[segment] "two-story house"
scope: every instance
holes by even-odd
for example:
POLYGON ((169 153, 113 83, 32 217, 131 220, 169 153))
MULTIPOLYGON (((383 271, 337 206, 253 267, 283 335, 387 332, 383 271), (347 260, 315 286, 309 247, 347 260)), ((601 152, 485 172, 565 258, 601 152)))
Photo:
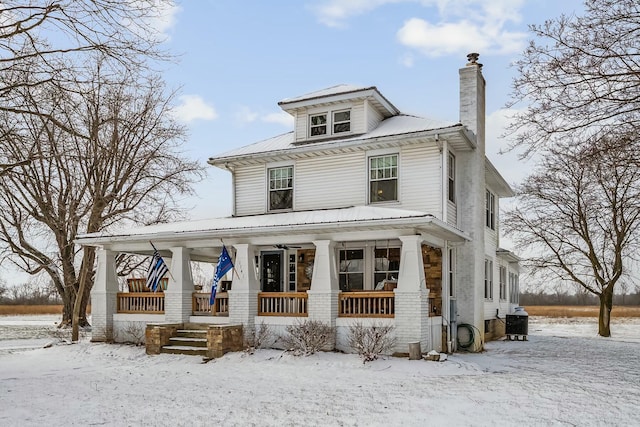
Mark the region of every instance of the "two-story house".
POLYGON ((77 242, 98 247, 98 270, 92 294, 93 340, 122 339, 124 325, 169 322, 179 323, 242 324, 247 333, 263 322, 279 332, 302 318, 316 319, 337 328, 335 348, 348 351, 347 329, 356 322, 394 325, 397 352, 407 352, 409 342, 420 342, 423 350, 453 351, 458 347, 480 349, 486 340, 504 334, 504 317, 517 303, 518 257, 499 247, 499 199, 513 195, 512 189, 485 156, 485 83, 476 54, 470 54, 468 64, 460 70, 460 121, 447 123, 403 114, 374 87, 337 86, 279 102, 280 107, 295 118, 293 131, 209 158, 210 165, 230 171, 233 185, 233 216, 225 218, 159 225, 83 236, 77 242), (151 254, 150 239, 171 265, 168 285, 162 296, 140 292, 118 293, 114 256, 119 253, 151 254), (195 261, 215 263, 223 244, 231 251, 236 268, 214 308, 207 306, 207 295, 194 292, 190 264, 195 261), (140 309, 153 297, 152 310, 140 309))

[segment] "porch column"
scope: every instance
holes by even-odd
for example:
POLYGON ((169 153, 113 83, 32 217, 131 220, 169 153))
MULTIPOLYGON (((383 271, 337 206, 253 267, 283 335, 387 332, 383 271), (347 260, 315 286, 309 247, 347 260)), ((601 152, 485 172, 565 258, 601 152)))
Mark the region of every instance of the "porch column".
POLYGON ((318 240, 312 242, 316 247, 314 265, 310 290, 307 291, 308 297, 308 315, 309 319, 320 321, 333 327, 335 327, 338 314, 338 305, 339 283, 336 267, 335 250, 335 242, 328 240, 318 240))
POLYGON ((113 316, 117 310, 117 301, 118 285, 115 264, 115 252, 104 249, 98 249, 96 254, 97 260, 97 268, 95 280, 91 293, 91 302, 92 336, 91 341, 96 342, 113 341, 113 316))
POLYGON ((434 345, 429 342, 428 315, 428 292, 425 279, 421 248, 422 237, 418 235, 399 236, 402 243, 400 266, 397 288, 395 290, 395 319, 397 343, 395 351, 408 353, 408 342, 420 342, 423 351, 429 351, 434 345))
POLYGON ((245 337, 251 336, 255 327, 255 319, 258 313, 258 294, 260 291, 260 284, 256 272, 257 267, 255 261, 255 246, 248 244, 235 244, 236 253, 234 265, 234 271, 231 290, 228 291, 229 299, 229 320, 230 324, 242 324, 245 337))
POLYGON ((172 251, 171 267, 168 286, 165 292, 165 321, 169 323, 183 323, 188 322, 192 312, 192 300, 193 284, 191 267, 190 262, 190 255, 191 249, 180 247, 173 247, 169 249, 172 251))

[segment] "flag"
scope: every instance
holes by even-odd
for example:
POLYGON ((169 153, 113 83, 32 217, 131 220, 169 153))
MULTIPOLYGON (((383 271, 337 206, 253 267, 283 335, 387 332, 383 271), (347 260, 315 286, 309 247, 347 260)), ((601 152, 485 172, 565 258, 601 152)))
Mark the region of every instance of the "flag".
POLYGON ((154 246, 154 251, 152 259, 149 268, 147 278, 146 287, 155 292, 157 291, 161 280, 168 271, 169 270, 166 264, 163 259, 160 255, 154 246))
POLYGON ((223 248, 217 264, 214 278, 211 290, 210 305, 213 306, 219 282, 224 276, 227 272, 231 270, 234 266, 225 245, 223 248))

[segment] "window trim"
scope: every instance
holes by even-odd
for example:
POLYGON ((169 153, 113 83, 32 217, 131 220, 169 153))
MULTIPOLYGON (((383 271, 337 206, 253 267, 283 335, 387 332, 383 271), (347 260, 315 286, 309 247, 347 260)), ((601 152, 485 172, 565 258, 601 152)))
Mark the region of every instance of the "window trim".
POLYGON ((505 266, 501 265, 499 267, 499 299, 504 302, 507 298, 507 269, 505 266))
POLYGON ((295 177, 295 169, 294 165, 290 164, 279 165, 267 166, 267 200, 266 200, 268 212, 279 212, 293 210, 294 206, 295 177), (291 169, 290 175, 291 185, 290 187, 273 189, 271 187, 271 172, 278 169, 291 169), (271 202, 271 195, 272 191, 282 191, 285 190, 291 190, 291 206, 284 208, 273 208, 271 202))
POLYGON ((400 201, 399 192, 400 159, 400 156, 398 152, 393 152, 389 153, 380 153, 372 154, 367 157, 367 192, 368 204, 396 203, 400 201), (372 179, 372 160, 375 159, 384 158, 385 157, 395 157, 395 165, 391 167, 395 170, 395 176, 389 177, 391 178, 372 179), (372 200, 372 182, 395 181, 395 199, 389 200, 372 200))
POLYGON ((485 300, 493 301, 493 260, 485 258, 484 282, 484 296, 485 300))
MULTIPOLYGON (((341 279, 343 276, 348 278, 348 275, 353 275, 357 274, 361 275, 362 279, 362 290, 366 290, 367 286, 367 282, 366 275, 368 269, 367 266, 367 247, 364 246, 360 247, 352 247, 340 248, 338 251, 338 285, 341 291, 343 291, 340 285, 341 279), (362 251, 362 256, 361 260, 362 264, 362 269, 358 271, 342 271, 342 254, 345 253, 345 254, 349 251, 362 251)), ((349 289, 343 292, 352 291, 349 289)))
POLYGON ((448 151, 447 167, 448 183, 447 191, 448 195, 448 201, 455 204, 456 202, 455 173, 456 175, 455 155, 450 151, 448 151))
POLYGON ((341 107, 334 110, 330 109, 311 113, 310 111, 307 115, 308 119, 307 132, 307 139, 317 139, 326 138, 337 135, 345 135, 353 133, 353 126, 352 107, 341 107), (335 114, 345 112, 349 112, 349 120, 336 122, 335 118, 335 114), (349 122, 349 130, 345 131, 335 132, 335 124, 344 124, 349 122), (325 123, 320 125, 312 125, 313 117, 325 116, 325 123), (312 127, 325 127, 325 134, 312 135, 312 127))
POLYGON ((485 226, 491 230, 495 230, 496 209, 495 194, 488 189, 486 189, 485 206, 485 226))

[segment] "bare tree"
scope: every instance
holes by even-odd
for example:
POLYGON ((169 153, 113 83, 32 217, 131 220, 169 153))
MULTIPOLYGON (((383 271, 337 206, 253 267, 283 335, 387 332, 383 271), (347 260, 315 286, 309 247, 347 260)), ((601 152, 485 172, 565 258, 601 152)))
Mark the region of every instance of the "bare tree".
POLYGON ((179 151, 186 131, 169 114, 172 97, 167 95, 161 79, 157 76, 146 77, 133 73, 116 71, 97 60, 92 74, 62 90, 55 84, 43 84, 36 88, 23 88, 19 91, 27 108, 45 112, 37 115, 0 112, 0 130, 5 135, 0 140, 0 149, 10 161, 21 158, 22 153, 34 152, 37 156, 30 162, 16 167, 3 178, 3 185, 0 189, 0 242, 6 245, 4 257, 29 274, 46 273, 52 280, 64 303, 63 323, 70 324, 75 303, 80 325, 87 324, 86 307, 94 276, 95 248, 78 248, 73 242, 79 234, 96 232, 120 224, 147 224, 172 220, 179 214, 179 198, 190 192, 190 184, 202 175, 202 166, 185 158, 179 151), (85 292, 78 292, 84 286, 85 292))
POLYGON ((532 41, 516 64, 518 75, 513 82, 512 102, 508 106, 513 107, 521 102, 526 104, 526 109, 517 115, 507 133, 513 137, 512 147, 524 148, 526 155, 536 150, 551 147, 568 137, 574 140, 584 140, 613 124, 624 124, 638 133, 640 125, 640 54, 637 47, 640 36, 640 3, 636 0, 586 0, 584 16, 563 16, 548 21, 543 25, 530 27, 538 42, 532 41))
POLYGON ((0 110, 33 114, 45 113, 21 102, 21 98, 13 93, 17 89, 37 87, 42 84, 55 84, 62 86, 70 81, 75 81, 85 68, 89 57, 97 53, 122 67, 132 70, 148 65, 148 59, 168 59, 167 53, 158 48, 163 35, 152 25, 162 20, 165 14, 174 7, 172 0, 5 0, 0 3, 0 95, 0 110))
POLYGON ((607 135, 583 144, 568 142, 563 145, 551 148, 543 158, 539 169, 525 180, 518 190, 517 208, 506 212, 504 225, 506 233, 511 233, 523 254, 528 254, 526 262, 533 272, 547 275, 549 280, 557 279, 577 283, 589 292, 598 296, 600 302, 599 335, 610 336, 610 314, 613 303, 614 288, 621 278, 630 274, 628 267, 638 248, 638 229, 640 225, 640 165, 634 160, 640 158, 636 135, 615 137, 613 128, 607 135))

